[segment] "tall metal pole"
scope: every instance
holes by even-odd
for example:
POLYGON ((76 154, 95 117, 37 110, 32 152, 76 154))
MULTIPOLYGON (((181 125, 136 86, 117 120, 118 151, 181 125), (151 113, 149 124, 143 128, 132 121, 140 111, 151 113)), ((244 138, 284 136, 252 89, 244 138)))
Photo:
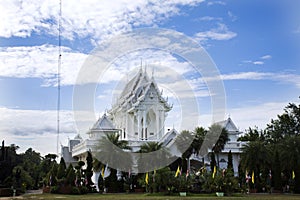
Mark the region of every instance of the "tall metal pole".
POLYGON ((59 2, 59 10, 58 27, 58 59, 57 76, 57 157, 59 154, 59 144, 60 126, 60 95, 61 91, 60 84, 60 79, 61 61, 61 56, 62 58, 61 51, 61 26, 62 8, 62 4, 61 0, 59 2))

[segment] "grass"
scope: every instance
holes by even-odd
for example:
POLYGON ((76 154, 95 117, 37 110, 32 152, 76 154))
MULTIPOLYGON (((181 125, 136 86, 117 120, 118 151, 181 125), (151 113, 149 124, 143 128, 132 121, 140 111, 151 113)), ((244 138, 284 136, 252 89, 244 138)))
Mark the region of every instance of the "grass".
POLYGON ((56 200, 54 199, 61 200, 92 200, 96 199, 103 200, 101 199, 114 200, 168 200, 191 199, 198 199, 218 200, 222 199, 231 200, 279 200, 283 199, 288 200, 300 200, 300 195, 293 195, 275 194, 271 195, 267 194, 262 194, 240 195, 235 195, 231 197, 217 197, 213 195, 207 195, 201 194, 193 195, 185 197, 175 196, 154 195, 144 194, 99 194, 77 195, 68 195, 46 194, 28 194, 18 197, 12 197, 0 198, 1 199, 11 200, 13 199, 44 200, 56 200))

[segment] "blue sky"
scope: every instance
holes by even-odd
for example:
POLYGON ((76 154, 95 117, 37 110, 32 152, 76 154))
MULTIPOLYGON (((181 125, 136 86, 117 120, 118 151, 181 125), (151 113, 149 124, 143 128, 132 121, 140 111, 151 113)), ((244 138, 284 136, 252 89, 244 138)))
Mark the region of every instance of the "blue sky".
MULTIPOLYGON (((78 131, 73 116, 73 89, 76 84, 76 78, 85 60, 94 48, 116 35, 140 28, 151 27, 171 29, 184 34, 202 45, 216 65, 220 73, 226 93, 226 116, 230 115, 242 132, 249 127, 257 126, 262 129, 278 114, 282 113, 284 107, 289 102, 299 102, 300 78, 300 15, 297 10, 300 6, 298 1, 260 0, 227 1, 199 0, 182 0, 170 1, 148 0, 132 1, 120 0, 103 2, 92 0, 71 2, 62 0, 62 36, 61 95, 61 128, 60 143, 67 144, 67 137, 73 138, 78 131)), ((56 122, 57 90, 56 85, 58 50, 58 25, 59 1, 29 1, 24 2, 14 1, 1 1, 0 6, 1 19, 0 33, 0 136, 9 144, 14 143, 20 146, 22 151, 31 147, 43 153, 56 152, 56 122)), ((95 118, 111 107, 112 94, 119 79, 125 80, 124 71, 112 67, 103 83, 98 86, 95 96, 95 118)), ((140 62, 140 57, 151 66, 155 66, 157 63, 185 68, 188 63, 161 52, 147 51, 141 54, 133 54, 119 60, 119 64, 128 62, 129 69, 134 73, 140 62)), ((199 91, 197 98, 201 112, 201 125, 208 127, 211 123, 211 97, 203 84, 199 83, 193 86, 199 91)), ((181 129, 190 127, 178 127, 174 123, 180 114, 175 111, 169 114, 172 122, 165 125, 181 129)), ((157 79, 163 79, 163 75, 156 72, 157 79)), ((176 100, 170 96, 170 101, 176 105, 176 100)), ((85 137, 84 130, 80 130, 80 134, 85 137)))

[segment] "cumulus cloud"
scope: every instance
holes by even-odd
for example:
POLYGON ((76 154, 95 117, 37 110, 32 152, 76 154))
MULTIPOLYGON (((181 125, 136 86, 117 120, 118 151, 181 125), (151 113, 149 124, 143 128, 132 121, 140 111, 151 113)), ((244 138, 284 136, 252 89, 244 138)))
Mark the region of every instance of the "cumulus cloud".
MULTIPOLYGON (((31 110, 11 109, 3 107, 0 107, 0 132, 3 134, 9 134, 21 136, 26 136, 34 134, 40 134, 51 133, 53 134, 57 132, 57 126, 56 121, 57 114, 55 110, 43 110, 45 111, 37 110, 31 110)), ((74 133, 76 130, 74 123, 72 112, 68 111, 61 111, 61 133, 74 133)))
MULTIPOLYGON (((8 77, 27 78, 29 77, 34 78, 40 78, 44 79, 44 86, 52 85, 56 85, 56 80, 58 69, 58 47, 51 45, 42 45, 40 46, 30 46, 8 47, 0 47, 0 76, 8 77)), ((63 47, 62 50, 63 52, 61 70, 61 85, 69 85, 74 83, 76 79, 79 70, 87 55, 77 52, 73 51, 67 47, 63 47)))
POLYGON ((237 36, 237 33, 230 31, 226 25, 221 23, 219 23, 217 28, 214 28, 210 30, 196 33, 194 37, 195 37, 195 39, 201 42, 208 40, 229 40, 237 36))
MULTIPOLYGON (((177 78, 184 79, 189 79, 182 76, 182 75, 194 72, 194 68, 186 61, 180 61, 168 52, 148 49, 143 50, 138 50, 119 57, 113 62, 99 79, 91 80, 88 76, 84 83, 98 82, 102 84, 117 84, 116 86, 112 85, 111 88, 114 88, 115 92, 120 91, 125 82, 133 76, 134 76, 142 62, 143 68, 147 69, 149 76, 154 75, 157 82, 167 88, 179 89, 178 84, 183 83, 177 78), (177 84, 175 88, 173 87, 177 84)), ((57 83, 57 53, 58 49, 57 46, 49 45, 42 45, 40 46, 8 47, 0 47, 0 76, 6 77, 29 78, 40 78, 44 80, 43 86, 55 86, 57 83)), ((88 55, 73 51, 67 47, 63 47, 61 71, 61 85, 76 85, 76 79, 88 55)), ((203 92, 203 83, 200 84, 194 81, 189 81, 193 90, 198 91, 197 95, 207 95, 207 92, 203 92)), ((180 90, 185 97, 187 94, 184 90, 180 90)), ((89 63, 92 64, 97 66, 97 63, 89 63)), ((100 96, 107 94, 99 94, 100 96)))
MULTIPOLYGON (((82 38, 90 36, 96 41, 106 38, 110 35, 126 31, 130 31, 133 27, 138 27, 142 25, 151 26, 157 24, 171 16, 179 14, 179 7, 183 5, 195 6, 204 0, 182 0, 170 1, 150 0, 146 1, 142 0, 131 1, 125 0, 119 0, 100 2, 96 0, 86 0, 84 1, 78 1, 75 3, 71 1, 62 1, 62 36, 67 39, 72 40, 77 37, 82 38)), ((0 3, 2 21, 1 21, 0 36, 9 38, 13 36, 22 37, 29 37, 33 32, 38 33, 44 33, 57 36, 58 32, 59 6, 59 2, 50 0, 26 1, 13 1, 5 0, 0 3)))
MULTIPOLYGON (((48 153, 56 153, 56 144, 57 140, 56 129, 56 111, 26 110, 20 110, 1 107, 0 110, 0 137, 5 140, 6 144, 15 144, 21 147, 21 151, 24 151, 30 147, 43 154, 44 155, 48 153), (17 133, 15 127, 19 127, 17 133)), ((245 105, 228 109, 227 110, 234 122, 241 131, 243 131, 249 127, 257 126, 263 129, 267 123, 269 123, 272 118, 274 119, 279 114, 283 112, 283 109, 289 102, 266 102, 255 105, 245 105), (264 113, 258 115, 256 113, 264 113)), ((67 145, 68 138, 73 138, 77 133, 76 128, 75 130, 73 116, 71 111, 63 111, 61 114, 61 131, 59 144, 67 145)), ((200 115, 194 110, 189 113, 189 118, 194 118, 190 121, 199 121, 198 125, 206 127, 210 126, 212 123, 212 115, 208 113, 203 113, 202 110, 200 115)), ((175 109, 173 113, 167 119, 166 128, 175 126, 179 131, 178 125, 182 114, 180 109, 175 109)), ((193 130, 196 126, 187 126, 182 128, 193 130)), ((85 133, 81 132, 81 137, 86 137, 85 133)))

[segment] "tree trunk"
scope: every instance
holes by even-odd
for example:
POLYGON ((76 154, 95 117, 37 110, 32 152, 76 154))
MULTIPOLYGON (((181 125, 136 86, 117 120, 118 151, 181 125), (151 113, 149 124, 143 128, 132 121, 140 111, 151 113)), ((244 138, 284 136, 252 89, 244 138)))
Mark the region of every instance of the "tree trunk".
POLYGON ((220 168, 219 163, 219 153, 216 153, 217 159, 217 167, 220 168))

